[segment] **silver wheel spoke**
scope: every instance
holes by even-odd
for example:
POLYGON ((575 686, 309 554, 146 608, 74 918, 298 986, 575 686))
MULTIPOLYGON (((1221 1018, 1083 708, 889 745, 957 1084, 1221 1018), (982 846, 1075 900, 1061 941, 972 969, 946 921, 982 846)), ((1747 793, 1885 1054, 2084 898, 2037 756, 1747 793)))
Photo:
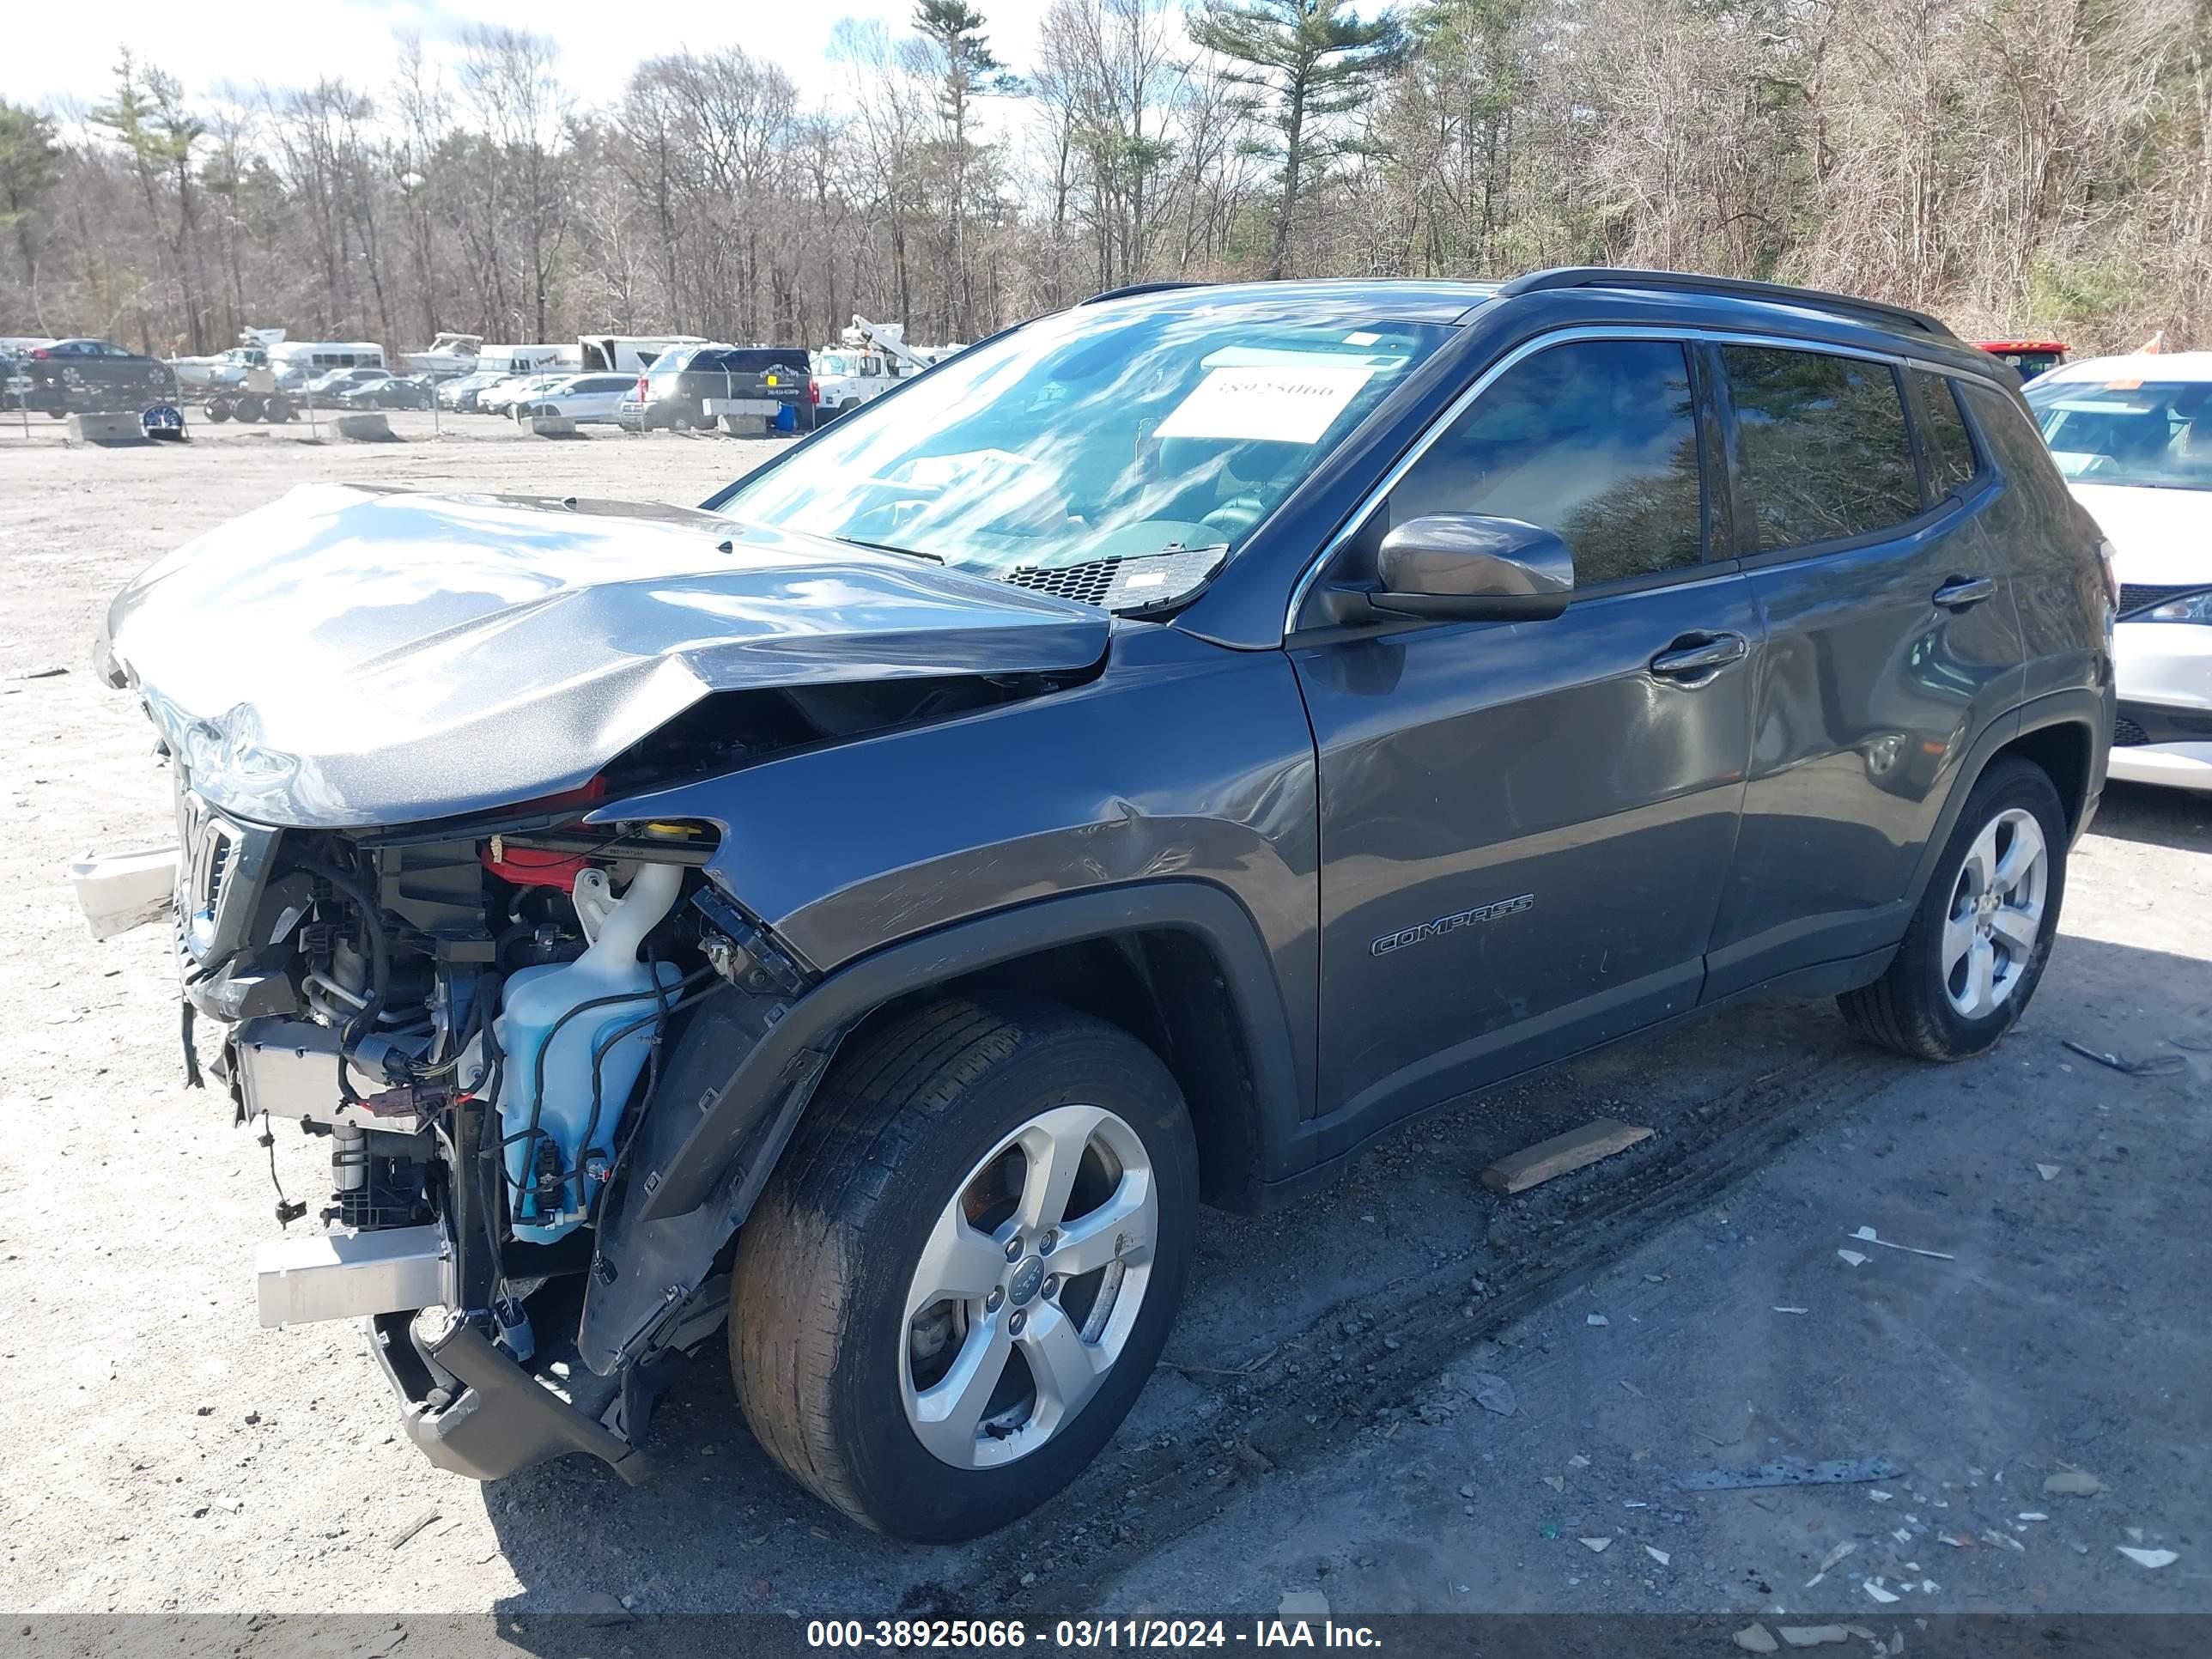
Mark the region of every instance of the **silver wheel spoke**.
POLYGON ((1996 865, 1993 885, 2008 893, 2021 885, 2044 855, 2043 836, 2032 818, 2015 824, 2012 840, 2002 860, 1996 865))
POLYGON ((1036 1305, 1018 1339, 1037 1389, 1037 1404, 1033 1418, 1048 1431, 1081 1410, 1097 1389, 1112 1356, 1085 1342, 1074 1324, 1061 1310, 1048 1302, 1036 1305))
POLYGON ((1077 1277, 1105 1267, 1118 1259, 1135 1267, 1148 1260, 1157 1238, 1158 1218, 1158 1198, 1149 1173, 1127 1172, 1109 1201, 1063 1227, 1058 1245, 1046 1261, 1053 1272, 1065 1278, 1077 1277))
POLYGON ((1006 1369, 1012 1345, 1003 1316, 988 1316, 973 1328, 951 1369, 939 1382, 915 1395, 912 1419, 918 1437, 939 1459, 965 1468, 975 1463, 977 1437, 983 1413, 1006 1369))
POLYGON ((907 1314, 909 1320, 921 1310, 940 1300, 981 1301, 997 1285, 1006 1263, 1002 1251, 992 1238, 969 1224, 957 1200, 940 1217, 922 1252, 908 1295, 907 1314))
POLYGON ((1955 974, 1958 964, 1974 944, 1976 936, 1976 915, 1971 906, 1964 915, 1953 917, 1945 923, 1942 944, 1942 964, 1947 984, 1955 974))
POLYGON ((1977 939, 1969 951, 1966 984, 1961 1000, 1969 1017, 1978 1017, 1987 1012, 1993 1005, 1995 951, 1986 940, 1977 939))
POLYGON ((2015 963, 2025 962, 2034 948, 2039 929, 2039 915, 2009 907, 2000 907, 1990 916, 1990 926, 1995 939, 2006 945, 2015 963))
POLYGON ((1996 845, 1999 821, 1994 819, 1976 838, 1967 854, 1964 868, 1971 893, 1977 896, 1991 886, 1997 860, 1996 845))
POLYGON ((1042 1231, 1056 1226, 1066 1216, 1069 1198, 1091 1136, 1105 1114, 1095 1107, 1072 1105, 1055 1108, 1038 1115, 1018 1139, 1027 1160, 1027 1170, 1018 1206, 1018 1229, 1031 1240, 1042 1231))

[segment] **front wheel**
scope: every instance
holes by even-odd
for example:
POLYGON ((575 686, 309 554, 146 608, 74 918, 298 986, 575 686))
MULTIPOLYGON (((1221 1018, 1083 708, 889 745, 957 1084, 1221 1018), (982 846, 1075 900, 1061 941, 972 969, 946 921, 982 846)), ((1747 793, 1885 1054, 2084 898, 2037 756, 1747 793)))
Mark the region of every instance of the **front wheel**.
POLYGON ((2049 775, 2030 761, 2015 757, 1997 762, 1976 781, 1895 957, 1880 981, 1838 999, 1845 1019, 1861 1036, 1898 1052, 1931 1060, 1954 1060, 1984 1053, 2017 1021, 2041 977, 2056 934, 2066 876, 2067 818, 2049 775))
POLYGON ((914 1541, 958 1541, 996 1529, 1044 1503, 1076 1477, 1121 1424, 1159 1357, 1181 1299, 1194 1238, 1198 1161, 1191 1127, 1176 1083, 1152 1051, 1120 1028, 1048 1003, 998 1008, 949 1000, 892 1021, 841 1058, 740 1236, 732 1286, 731 1350, 738 1394, 757 1439, 788 1472, 829 1503, 875 1529, 914 1541))

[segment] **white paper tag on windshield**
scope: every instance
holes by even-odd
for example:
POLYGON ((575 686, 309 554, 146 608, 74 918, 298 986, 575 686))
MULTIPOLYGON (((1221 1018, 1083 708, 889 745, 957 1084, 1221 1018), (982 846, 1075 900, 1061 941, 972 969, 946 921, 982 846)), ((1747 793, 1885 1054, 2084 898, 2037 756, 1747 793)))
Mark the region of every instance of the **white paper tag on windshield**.
POLYGON ((1301 367, 1267 365, 1212 369, 1195 390, 1160 422, 1155 436, 1267 441, 1309 445, 1315 443, 1373 374, 1373 367, 1330 366, 1301 367))

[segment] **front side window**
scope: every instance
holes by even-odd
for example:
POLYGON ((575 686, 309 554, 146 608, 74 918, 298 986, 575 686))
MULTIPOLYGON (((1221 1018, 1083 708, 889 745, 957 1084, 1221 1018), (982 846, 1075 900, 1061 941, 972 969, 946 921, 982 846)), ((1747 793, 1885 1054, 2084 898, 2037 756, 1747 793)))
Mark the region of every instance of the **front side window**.
POLYGON ((988 574, 1218 546, 1231 556, 1260 521, 1450 333, 1446 327, 1371 319, 1350 301, 1328 304, 1257 298, 1231 303, 1196 298, 1176 307, 1083 307, 1040 320, 963 354, 892 398, 866 403, 789 457, 709 503, 738 520, 930 556, 988 574))
POLYGON ((1739 427, 1741 458, 1748 476, 1759 551, 1773 551, 1867 535, 1905 523, 1921 512, 1919 485, 1895 375, 1886 364, 1796 349, 1725 345, 1720 352, 1739 427))
POLYGON ((1573 551, 1577 588, 1696 564, 1702 559, 1703 489, 1694 399, 1684 348, 1668 341, 1590 341, 1559 345, 1539 352, 1505 371, 1420 457, 1388 498, 1387 518, 1392 526, 1429 514, 1452 513, 1516 519, 1557 532, 1573 551))
POLYGON ((2089 484, 2201 490, 2212 489, 2212 381, 2163 381, 2118 374, 2100 380, 2040 380, 2025 389, 2026 398, 2061 473, 2069 481, 2089 484))
POLYGON ((1954 384, 1948 377, 1908 369, 1907 380, 1913 388, 1930 469, 1931 493, 1939 498, 1954 493, 1971 482, 1979 469, 1972 435, 1962 414, 1954 384))

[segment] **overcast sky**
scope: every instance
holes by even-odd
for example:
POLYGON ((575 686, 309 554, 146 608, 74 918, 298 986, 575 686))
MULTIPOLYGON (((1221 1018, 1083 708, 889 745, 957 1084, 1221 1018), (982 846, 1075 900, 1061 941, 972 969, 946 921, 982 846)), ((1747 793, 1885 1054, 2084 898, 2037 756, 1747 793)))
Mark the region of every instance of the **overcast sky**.
MULTIPOLYGON (((416 32, 432 61, 453 62, 460 34, 474 22, 529 28, 558 42, 563 82, 590 102, 605 102, 617 95, 637 61, 683 48, 705 51, 732 44, 781 65, 811 100, 837 84, 823 51, 839 18, 878 19, 902 33, 914 9, 912 0, 94 0, 82 6, 43 0, 0 0, 0 98, 39 106, 95 102, 111 92, 113 64, 126 41, 141 60, 168 70, 196 96, 226 81, 247 88, 309 86, 319 78, 343 78, 374 94, 389 79, 398 32, 416 32)), ((1017 71, 1029 70, 1046 0, 976 0, 997 54, 1017 71)))

